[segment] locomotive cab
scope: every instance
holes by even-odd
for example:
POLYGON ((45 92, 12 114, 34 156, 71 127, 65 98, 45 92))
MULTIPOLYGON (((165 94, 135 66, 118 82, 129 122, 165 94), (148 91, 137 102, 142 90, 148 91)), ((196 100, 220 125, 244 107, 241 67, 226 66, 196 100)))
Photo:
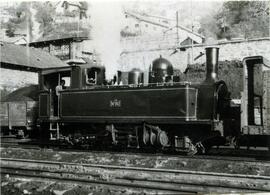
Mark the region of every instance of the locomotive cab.
POLYGON ((71 89, 84 89, 91 88, 98 85, 102 85, 104 83, 105 79, 105 67, 96 65, 92 63, 89 64, 73 65, 71 71, 71 89))
MULTIPOLYGON (((101 85, 104 83, 105 79, 105 68, 101 66, 97 66, 93 65, 94 66, 80 66, 82 79, 81 80, 81 84, 82 88, 89 88, 92 86, 101 85)), ((74 82, 76 82, 75 79, 74 82)))
POLYGON ((65 84, 62 86, 62 90, 66 90, 66 89, 70 88, 71 73, 71 69, 70 65, 65 67, 57 68, 51 68, 42 70, 39 74, 39 86, 40 90, 39 99, 39 117, 42 118, 48 118, 58 116, 59 102, 57 95, 56 88, 56 87, 60 85, 60 83, 64 81, 65 84))
POLYGON ((45 118, 59 116, 59 107, 61 95, 61 91, 72 90, 86 89, 90 89, 96 86, 103 84, 105 79, 105 68, 101 66, 97 66, 92 64, 82 64, 80 65, 74 65, 65 67, 45 69, 41 71, 39 75, 40 85, 40 90, 41 90, 39 98, 40 106, 40 110, 39 115, 41 118, 45 118), (63 79, 65 84, 62 88, 60 92, 55 91, 58 85, 59 87, 63 79))

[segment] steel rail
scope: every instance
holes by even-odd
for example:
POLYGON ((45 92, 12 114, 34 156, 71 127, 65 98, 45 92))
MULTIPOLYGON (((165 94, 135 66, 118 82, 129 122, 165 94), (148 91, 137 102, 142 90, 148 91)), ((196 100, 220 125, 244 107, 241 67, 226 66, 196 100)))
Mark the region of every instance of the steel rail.
MULTIPOLYGON (((17 169, 16 172, 11 172, 7 170, 6 171, 4 167, 4 170, 1 170, 1 174, 7 174, 22 177, 32 178, 47 179, 61 182, 65 181, 68 182, 85 184, 89 185, 90 184, 96 184, 108 186, 125 187, 129 188, 144 189, 155 191, 159 191, 163 192, 167 194, 177 193, 177 194, 181 193, 188 194, 197 194, 197 191, 185 189, 178 189, 174 187, 170 186, 164 186, 161 182, 158 186, 156 182, 153 184, 149 183, 145 185, 145 181, 141 182, 128 182, 130 183, 124 182, 116 182, 108 181, 96 180, 84 178, 74 178, 66 176, 66 177, 61 176, 47 175, 37 175, 33 174, 31 170, 26 170, 25 169, 23 173, 19 173, 17 169)), ((53 172, 47 171, 41 171, 44 173, 51 173, 53 172)))
POLYGON ((245 191, 246 192, 260 192, 264 190, 242 188, 228 187, 212 185, 201 185, 189 183, 181 182, 183 183, 177 182, 169 182, 150 180, 146 179, 124 178, 116 178, 117 181, 112 181, 96 180, 88 178, 76 178, 69 176, 71 175, 63 176, 63 172, 59 171, 55 172, 55 171, 46 170, 38 171, 40 175, 33 174, 34 170, 22 168, 7 168, 3 168, 1 174, 6 174, 23 177, 36 178, 40 178, 52 180, 57 180, 61 182, 66 181, 74 182, 76 183, 97 184, 113 186, 122 187, 145 189, 162 191, 171 192, 179 192, 190 193, 195 194, 207 191, 208 192, 237 192, 237 191, 241 192, 245 191), (61 176, 56 176, 52 174, 54 173, 61 174, 61 176), (14 169, 14 172, 11 172, 10 169, 14 169), (45 173, 45 175, 41 175, 41 173, 45 173))
POLYGON ((124 170, 143 171, 154 172, 169 173, 186 174, 207 175, 211 176, 228 177, 239 178, 260 179, 269 180, 270 182, 270 176, 249 175, 241 174, 234 174, 224 173, 210 172, 194 171, 186 170, 166 169, 155 168, 135 167, 122 166, 114 165, 91 164, 83 164, 66 162, 56 161, 50 161, 23 159, 2 158, 0 158, 0 162, 2 163, 4 161, 17 162, 34 163, 43 164, 47 164, 63 166, 63 164, 69 166, 79 166, 96 168, 124 170))
MULTIPOLYGON (((61 162, 28 160, 1 158, 1 166, 2 170, 12 169, 16 170, 17 175, 18 171, 43 172, 54 174, 69 174, 89 176, 96 177, 100 174, 96 174, 84 172, 80 172, 74 167, 84 168, 88 168, 92 171, 96 169, 102 169, 109 172, 113 170, 114 171, 121 172, 125 171, 126 172, 131 171, 131 175, 127 175, 115 177, 113 178, 117 180, 121 180, 116 184, 119 185, 124 181, 128 180, 133 182, 154 182, 157 186, 172 185, 169 190, 172 190, 179 185, 189 185, 201 190, 204 189, 218 189, 216 188, 231 190, 262 191, 270 191, 269 184, 263 187, 251 186, 246 187, 233 184, 228 185, 224 181, 233 179, 237 181, 243 181, 243 183, 253 181, 264 183, 269 183, 270 177, 266 176, 247 175, 235 174, 218 173, 212 172, 190 171, 183 170, 161 169, 150 168, 132 167, 109 165, 83 164, 61 162), (192 177, 197 177, 202 178, 203 181, 199 181, 193 178, 194 181, 187 181, 182 178, 186 177, 188 178, 192 177), (70 165, 70 168, 75 168, 76 173, 71 170, 61 170, 61 168, 68 168, 70 165), (152 174, 161 175, 165 177, 151 178, 152 174), (49 166, 55 166, 48 169, 50 170, 43 170, 39 167, 44 167, 49 166), (215 181, 213 183, 213 178, 220 179, 221 184, 215 181), (14 167, 10 166, 13 162, 18 165, 14 167), (169 179, 169 174, 173 174, 173 179, 169 179), (140 173, 147 174, 141 178, 140 173), (53 170, 53 168, 58 168, 58 170, 53 170), (208 178, 209 183, 205 182, 208 178), (40 166, 34 166, 35 163, 40 166), (25 167, 30 164, 30 167, 25 167)), ((4 173, 8 173, 8 171, 4 171, 4 173)), ((114 172, 109 174, 115 174, 114 172)), ((183 190, 181 187, 181 191, 183 190)))
MULTIPOLYGON (((262 163, 269 162, 270 160, 270 156, 257 155, 241 156, 234 155, 230 156, 226 154, 225 155, 221 154, 221 155, 216 154, 208 155, 196 155, 192 156, 171 154, 165 153, 158 153, 136 152, 129 152, 127 153, 129 154, 136 155, 140 155, 143 157, 144 155, 156 157, 173 158, 192 160, 209 160, 226 161, 237 162, 241 162, 245 161, 247 163, 257 163, 261 164, 262 163)), ((32 144, 21 142, 11 143, 13 142, 0 142, 0 147, 18 148, 27 149, 43 149, 43 147, 42 147, 37 144, 32 144)), ((87 151, 84 149, 78 149, 62 148, 58 148, 61 146, 57 146, 54 145, 50 146, 46 146, 53 149, 56 151, 65 152, 67 151, 70 152, 85 152, 87 151)), ((109 152, 113 154, 126 154, 124 155, 128 154, 124 152, 113 151, 107 150, 93 150, 89 151, 89 149, 87 152, 98 153, 107 153, 109 152)))

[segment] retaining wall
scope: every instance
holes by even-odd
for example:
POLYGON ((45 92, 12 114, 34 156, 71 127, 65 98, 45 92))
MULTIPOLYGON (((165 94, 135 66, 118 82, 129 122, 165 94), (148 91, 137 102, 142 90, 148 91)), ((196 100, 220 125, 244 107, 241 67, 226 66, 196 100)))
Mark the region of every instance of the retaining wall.
POLYGON ((160 56, 167 58, 174 66, 176 68, 184 71, 188 64, 201 63, 205 63, 205 56, 201 57, 196 60, 191 60, 200 55, 202 51, 204 54, 205 47, 212 46, 216 46, 220 48, 219 61, 242 60, 245 56, 257 55, 261 55, 265 57, 270 60, 270 38, 268 37, 266 38, 252 39, 237 41, 233 41, 221 42, 216 44, 210 45, 203 44, 190 46, 192 45, 181 47, 181 51, 177 50, 176 54, 174 45, 161 47, 157 43, 155 49, 152 43, 142 41, 139 39, 136 40, 137 43, 132 47, 125 48, 120 58, 119 62, 120 66, 119 69, 124 71, 128 71, 135 67, 143 70, 147 70, 152 61, 160 56))

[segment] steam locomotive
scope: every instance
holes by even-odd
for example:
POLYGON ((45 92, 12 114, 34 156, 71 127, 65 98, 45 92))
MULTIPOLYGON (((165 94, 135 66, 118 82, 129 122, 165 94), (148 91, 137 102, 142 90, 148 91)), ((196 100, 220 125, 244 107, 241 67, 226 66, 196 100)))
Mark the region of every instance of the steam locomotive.
MULTIPOLYGON (((148 74, 143 74, 138 68, 128 72, 128 85, 120 85, 124 75, 119 74, 117 82, 119 85, 108 85, 105 81, 105 68, 91 64, 80 64, 59 68, 51 68, 42 70, 39 74, 39 97, 38 104, 39 110, 37 124, 39 131, 33 130, 44 142, 62 142, 73 145, 87 145, 91 147, 103 146, 107 145, 122 148, 128 147, 132 148, 181 151, 191 153, 204 152, 213 145, 224 145, 230 143, 237 145, 243 144, 269 146, 270 132, 261 119, 260 124, 255 124, 254 109, 258 109, 258 104, 255 100, 258 96, 254 94, 253 76, 249 76, 248 80, 244 82, 246 86, 242 104, 247 105, 243 111, 241 104, 233 104, 226 83, 217 77, 219 48, 210 47, 206 49, 206 78, 202 83, 179 82, 173 73, 173 66, 169 61, 161 57, 153 61, 148 74), (70 83, 68 87, 60 91, 57 97, 55 89, 62 79, 70 83)), ((263 57, 244 58, 244 64, 248 71, 248 75, 252 75, 255 64, 263 64, 263 57)), ((262 97, 260 95, 259 110, 262 111, 262 97)))

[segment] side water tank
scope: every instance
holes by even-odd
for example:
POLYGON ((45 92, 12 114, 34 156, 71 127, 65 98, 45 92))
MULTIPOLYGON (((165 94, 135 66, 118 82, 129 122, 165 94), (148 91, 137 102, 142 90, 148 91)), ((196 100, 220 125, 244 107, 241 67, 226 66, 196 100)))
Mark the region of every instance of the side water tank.
POLYGON ((128 84, 139 84, 143 83, 143 72, 141 70, 137 69, 133 69, 129 72, 128 77, 128 84))

